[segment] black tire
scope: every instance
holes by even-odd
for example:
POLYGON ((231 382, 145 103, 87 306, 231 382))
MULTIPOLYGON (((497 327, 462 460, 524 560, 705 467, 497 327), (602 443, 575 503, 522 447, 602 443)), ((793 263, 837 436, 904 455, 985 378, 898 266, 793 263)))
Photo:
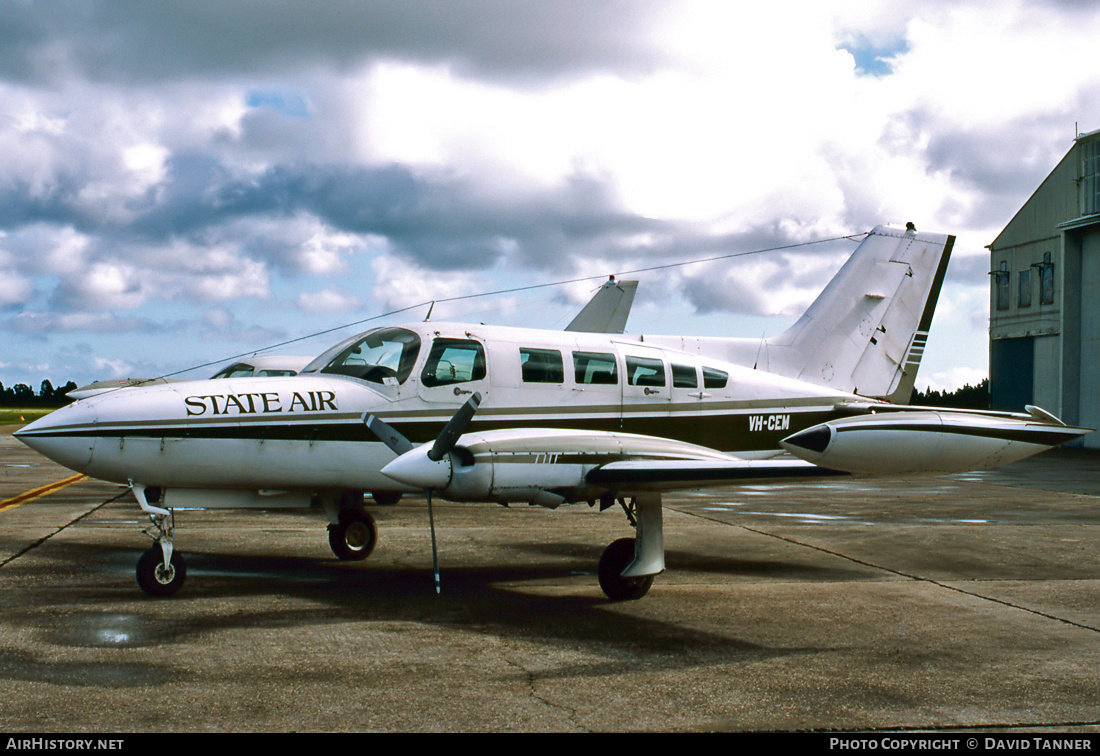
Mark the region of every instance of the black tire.
POLYGON ((343 561, 357 561, 365 559, 372 553, 377 541, 377 527, 373 518, 367 511, 357 510, 341 513, 339 524, 328 526, 329 543, 334 554, 343 561))
POLYGON ((612 601, 635 600, 642 598, 649 591, 655 576, 637 578, 624 578, 621 574, 635 558, 635 538, 623 538, 615 541, 606 548, 599 562, 598 573, 599 583, 606 596, 612 601))
POLYGON ((157 545, 142 554, 137 563, 136 572, 137 581, 141 589, 148 595, 154 597, 169 597, 178 592, 186 577, 186 565, 182 556, 177 552, 173 551, 169 568, 165 571, 162 548, 157 545))

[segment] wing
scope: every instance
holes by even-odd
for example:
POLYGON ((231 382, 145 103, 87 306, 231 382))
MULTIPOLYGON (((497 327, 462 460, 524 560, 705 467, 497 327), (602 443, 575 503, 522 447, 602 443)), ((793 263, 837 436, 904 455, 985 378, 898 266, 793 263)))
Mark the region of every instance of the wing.
POLYGON ((794 434, 780 443, 792 454, 764 459, 746 459, 706 447, 660 437, 622 433, 539 428, 525 428, 465 433, 437 459, 429 454, 434 444, 394 448, 397 458, 382 469, 382 473, 403 484, 432 490, 454 500, 538 503, 545 506, 597 498, 605 494, 697 488, 758 480, 825 477, 840 474, 950 473, 989 468, 1035 454, 1088 433, 1089 429, 1069 427, 1040 410, 1027 415, 942 411, 923 408, 880 411, 889 405, 874 405, 876 412, 835 419, 794 434))

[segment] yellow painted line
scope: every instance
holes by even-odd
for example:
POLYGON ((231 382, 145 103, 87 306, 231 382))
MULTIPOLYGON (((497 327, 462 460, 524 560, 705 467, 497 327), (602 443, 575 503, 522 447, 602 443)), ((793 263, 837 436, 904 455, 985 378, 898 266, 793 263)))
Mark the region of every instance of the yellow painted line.
POLYGON ((86 479, 87 475, 78 474, 68 478, 36 488, 14 497, 0 501, 0 512, 15 508, 23 504, 40 498, 86 479))

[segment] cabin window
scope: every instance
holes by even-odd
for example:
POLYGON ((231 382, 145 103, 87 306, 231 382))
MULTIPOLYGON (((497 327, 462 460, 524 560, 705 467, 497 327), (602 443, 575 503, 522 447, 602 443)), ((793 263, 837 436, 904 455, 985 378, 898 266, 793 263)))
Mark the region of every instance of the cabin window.
POLYGON ((727 372, 712 368, 707 367, 703 367, 703 372, 704 388, 711 389, 722 389, 726 387, 729 377, 727 372))
POLYGON ((626 364, 628 384, 634 386, 642 386, 657 387, 665 385, 665 374, 663 361, 656 359, 627 356, 625 360, 626 364))
POLYGON ((610 385, 617 384, 617 369, 615 356, 611 354, 586 352, 573 352, 575 382, 579 385, 610 385))
POLYGON ((694 366, 690 366, 680 365, 673 363, 671 367, 674 388, 698 388, 698 383, 697 373, 694 366))
POLYGON ((427 387, 433 387, 484 379, 486 374, 486 364, 483 346, 478 341, 455 339, 439 338, 434 341, 428 358, 421 375, 421 383, 427 387))
POLYGON ((381 328, 348 340, 327 351, 303 369, 303 373, 321 372, 345 375, 376 383, 389 385, 403 383, 410 375, 420 350, 421 341, 418 335, 402 328, 381 328))
POLYGON ((526 383, 552 383, 559 384, 564 383, 564 367, 561 353, 556 350, 551 350, 528 348, 520 348, 520 355, 522 379, 526 383))
POLYGON ((1031 294, 1030 269, 1019 272, 1018 279, 1018 302, 1017 304, 1019 308, 1030 307, 1031 303, 1031 294))

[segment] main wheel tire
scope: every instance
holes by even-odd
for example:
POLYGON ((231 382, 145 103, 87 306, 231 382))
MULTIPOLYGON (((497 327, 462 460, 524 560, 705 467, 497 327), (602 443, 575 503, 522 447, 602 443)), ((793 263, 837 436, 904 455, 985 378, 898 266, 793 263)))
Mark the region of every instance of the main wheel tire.
POLYGON ((367 511, 358 510, 342 513, 338 524, 328 525, 329 542, 333 553, 340 559, 346 561, 359 561, 367 558, 374 549, 377 539, 377 527, 373 518, 367 511))
POLYGON ((138 561, 136 569, 136 576, 138 584, 147 595, 155 597, 168 597, 174 595, 181 588, 186 576, 186 564, 179 552, 173 552, 168 569, 165 568, 162 549, 157 545, 142 554, 138 561))
POLYGON ((624 578, 621 573, 631 564, 635 557, 635 538, 623 538, 615 541, 606 548, 599 561, 598 572, 599 583, 606 596, 613 601, 632 600, 640 599, 647 593, 653 583, 654 575, 638 578, 624 578))

